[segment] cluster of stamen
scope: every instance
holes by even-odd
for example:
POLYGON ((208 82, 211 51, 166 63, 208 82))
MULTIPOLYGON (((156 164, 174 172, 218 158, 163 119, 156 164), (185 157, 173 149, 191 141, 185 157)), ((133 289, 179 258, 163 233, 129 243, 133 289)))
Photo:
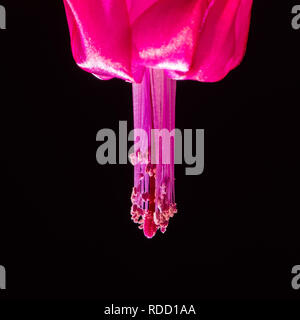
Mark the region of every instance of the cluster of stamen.
POLYGON ((165 183, 163 183, 160 188, 160 193, 157 202, 157 208, 154 214, 154 222, 160 229, 163 234, 165 232, 169 222, 170 218, 174 217, 174 216, 177 212, 177 208, 175 203, 170 203, 166 195, 167 195, 167 188, 165 183))
POLYGON ((138 185, 134 187, 131 196, 132 207, 131 208, 131 218, 135 223, 139 225, 139 229, 144 230, 145 237, 152 238, 159 228, 162 233, 166 231, 169 221, 177 212, 176 204, 170 201, 168 195, 168 190, 167 181, 161 183, 159 190, 156 189, 156 172, 157 168, 156 165, 152 164, 148 161, 138 152, 136 155, 134 154, 129 157, 135 165, 144 161, 145 166, 144 172, 139 173, 139 181, 138 185), (147 191, 144 190, 146 176, 149 181, 148 185, 149 187, 147 191))

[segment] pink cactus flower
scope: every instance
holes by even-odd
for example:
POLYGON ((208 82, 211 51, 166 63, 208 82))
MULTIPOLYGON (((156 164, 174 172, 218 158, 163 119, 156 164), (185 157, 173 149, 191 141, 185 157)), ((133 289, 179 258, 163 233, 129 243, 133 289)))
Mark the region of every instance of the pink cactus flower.
MULTIPOLYGON (((134 124, 136 129, 144 129, 148 135, 147 145, 151 145, 151 129, 167 129, 171 132, 175 127, 175 110, 176 80, 194 80, 206 82, 214 82, 222 79, 241 62, 245 53, 250 22, 252 0, 64 0, 65 7, 70 32, 72 52, 78 66, 102 80, 106 80, 116 77, 133 83, 134 124)), ((133 205, 131 212, 132 218, 144 232, 146 238, 152 238, 159 229, 164 234, 170 220, 177 212, 174 196, 174 160, 167 164, 159 163, 151 163, 151 154, 155 151, 151 149, 136 150, 131 159, 135 173, 133 192, 131 198, 133 205)), ((174 144, 169 151, 174 154, 174 144)))

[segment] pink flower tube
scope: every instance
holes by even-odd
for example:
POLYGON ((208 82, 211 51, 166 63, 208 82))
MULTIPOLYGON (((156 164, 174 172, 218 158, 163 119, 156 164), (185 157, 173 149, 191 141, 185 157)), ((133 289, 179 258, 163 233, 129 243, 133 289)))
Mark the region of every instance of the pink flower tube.
POLYGON ((135 149, 132 159, 135 166, 135 183, 132 194, 132 218, 144 231, 145 237, 152 238, 158 230, 165 231, 170 219, 177 211, 174 196, 174 143, 170 143, 170 155, 168 164, 158 159, 154 164, 152 155, 165 148, 151 134, 152 129, 166 129, 171 132, 175 127, 175 108, 176 80, 195 80, 205 82, 214 82, 222 79, 242 61, 246 48, 251 14, 252 0, 64 0, 70 33, 73 56, 79 67, 103 80, 107 80, 116 77, 133 83, 134 117, 135 128, 144 130, 148 135, 138 137, 140 149, 135 149))

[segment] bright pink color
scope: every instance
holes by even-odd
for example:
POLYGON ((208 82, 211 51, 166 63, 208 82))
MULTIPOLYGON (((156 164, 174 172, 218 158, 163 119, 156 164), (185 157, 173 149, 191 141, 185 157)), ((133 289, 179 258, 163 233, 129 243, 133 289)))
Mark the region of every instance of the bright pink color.
POLYGON ((174 187, 174 143, 168 151, 166 141, 159 143, 151 136, 151 129, 165 129, 172 131, 175 127, 175 110, 176 80, 188 79, 209 82, 219 81, 241 62, 245 52, 249 28, 252 0, 64 0, 71 38, 71 43, 74 59, 81 68, 104 80, 116 77, 133 83, 134 121, 135 129, 143 129, 148 135, 139 137, 140 145, 130 157, 135 167, 135 180, 131 198, 132 204, 131 212, 132 220, 140 226, 147 238, 152 238, 158 230, 165 232, 170 220, 177 212, 174 187), (161 149, 170 154, 170 161, 165 165, 163 161, 153 162, 151 158, 153 154, 157 154, 161 149))
POLYGON ((80 67, 104 80, 116 77, 132 82, 141 82, 145 68, 157 68, 166 70, 166 75, 173 79, 190 79, 209 82, 221 80, 226 74, 240 63, 245 52, 249 27, 252 0, 64 0, 71 37, 72 50, 75 60, 80 67))
MULTIPOLYGON (((131 215, 134 222, 139 224, 147 238, 152 238, 159 228, 164 234, 170 219, 177 211, 175 201, 174 178, 174 145, 174 140, 170 136, 166 136, 164 142, 169 144, 171 148, 166 148, 166 144, 162 146, 163 141, 160 142, 158 136, 152 135, 152 129, 166 129, 170 132, 175 129, 175 107, 176 81, 169 79, 163 70, 153 69, 146 69, 143 80, 141 84, 133 84, 134 118, 134 125, 135 129, 143 129, 148 137, 141 139, 142 143, 135 149, 131 159, 134 159, 134 167, 135 173, 134 186, 131 199, 132 203, 131 215), (150 159, 155 150, 156 159, 150 159)), ((135 141, 139 141, 141 137, 138 131, 135 131, 135 141)))

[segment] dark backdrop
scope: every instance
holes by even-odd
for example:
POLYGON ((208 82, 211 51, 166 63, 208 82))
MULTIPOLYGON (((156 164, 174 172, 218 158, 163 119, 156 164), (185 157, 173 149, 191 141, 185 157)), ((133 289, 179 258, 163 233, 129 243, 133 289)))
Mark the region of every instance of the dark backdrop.
POLYGON ((176 126, 180 128, 205 129, 205 172, 199 176, 185 176, 183 166, 176 167, 176 198, 180 212, 171 223, 165 235, 158 234, 153 240, 146 240, 130 219, 130 196, 133 180, 133 167, 129 165, 99 166, 95 160, 97 145, 95 139, 97 131, 103 128, 118 129, 118 120, 126 120, 132 128, 131 85, 119 80, 101 81, 79 69, 73 61, 69 43, 69 36, 62 1, 0 1, 7 8, 7 31, 0 31, 1 116, 3 132, 1 138, 2 178, 0 236, 0 263, 7 268, 7 291, 0 296, 11 298, 45 298, 159 299, 244 298, 299 298, 299 293, 291 289, 292 265, 300 264, 298 210, 294 204, 297 197, 295 152, 298 147, 296 110, 299 104, 299 80, 300 32, 291 28, 291 8, 298 1, 255 1, 247 54, 241 66, 229 74, 225 80, 215 84, 206 84, 190 81, 178 82, 176 114, 176 126))

